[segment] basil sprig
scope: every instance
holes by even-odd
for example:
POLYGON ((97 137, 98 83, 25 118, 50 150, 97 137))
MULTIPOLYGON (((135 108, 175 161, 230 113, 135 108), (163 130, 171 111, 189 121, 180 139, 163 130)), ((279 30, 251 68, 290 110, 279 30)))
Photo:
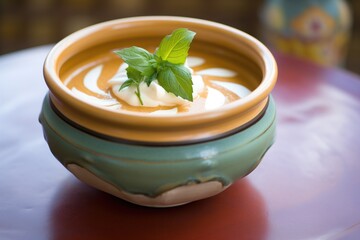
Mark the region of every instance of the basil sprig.
POLYGON ((132 86, 137 87, 135 92, 140 102, 143 106, 139 85, 144 81, 149 87, 153 80, 157 79, 160 86, 162 86, 166 91, 193 102, 192 92, 193 94, 193 84, 190 70, 186 67, 184 65, 192 41, 196 33, 184 28, 174 30, 170 35, 163 38, 159 46, 154 54, 150 53, 145 49, 135 46, 114 51, 130 66, 126 69, 128 79, 120 87, 119 91, 127 87, 132 86))

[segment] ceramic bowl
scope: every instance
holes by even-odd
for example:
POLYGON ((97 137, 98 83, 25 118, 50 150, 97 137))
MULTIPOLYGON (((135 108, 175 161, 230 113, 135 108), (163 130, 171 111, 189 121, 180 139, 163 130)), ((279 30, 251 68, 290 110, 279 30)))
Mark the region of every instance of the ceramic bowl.
POLYGON ((46 139, 51 151, 61 164, 82 181, 94 187, 133 203, 146 206, 166 207, 178 205, 209 197, 219 193, 228 187, 235 181, 247 175, 258 165, 265 153, 273 143, 275 131, 275 105, 270 93, 274 86, 277 78, 277 69, 275 60, 267 48, 256 39, 241 31, 224 25, 208 21, 189 18, 156 16, 158 17, 139 17, 115 20, 88 27, 72 34, 57 44, 48 55, 44 65, 44 77, 49 89, 43 103, 40 119, 46 139), (108 43, 135 38, 155 37, 160 39, 173 30, 181 27, 185 27, 197 32, 196 41, 206 44, 212 44, 229 49, 240 56, 242 60, 238 63, 246 74, 258 79, 257 87, 246 97, 225 105, 220 109, 193 114, 180 114, 173 116, 148 116, 137 113, 127 113, 95 106, 75 97, 59 77, 63 67, 70 64, 74 56, 84 51, 88 51, 108 43))

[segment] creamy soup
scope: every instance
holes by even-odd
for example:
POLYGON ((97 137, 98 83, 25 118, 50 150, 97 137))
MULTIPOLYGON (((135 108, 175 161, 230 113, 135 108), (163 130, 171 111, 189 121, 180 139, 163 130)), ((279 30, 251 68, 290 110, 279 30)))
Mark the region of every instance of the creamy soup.
POLYGON ((119 43, 111 43, 83 52, 68 60, 64 66, 60 70, 60 77, 64 83, 72 92, 77 97, 91 104, 105 108, 121 111, 141 112, 154 115, 171 115, 188 112, 192 113, 211 110, 219 108, 226 104, 240 99, 245 97, 255 89, 259 83, 259 77, 249 74, 246 69, 240 63, 245 61, 239 56, 214 45, 204 44, 194 42, 191 47, 186 65, 193 70, 194 90, 199 84, 203 84, 203 86, 194 99, 193 102, 187 101, 183 104, 179 104, 174 106, 158 106, 154 107, 138 106, 133 106, 119 98, 114 94, 113 81, 126 67, 122 59, 113 53, 114 50, 136 45, 146 49, 150 52, 154 52, 155 48, 159 43, 159 40, 142 40, 140 39, 129 42, 119 43))

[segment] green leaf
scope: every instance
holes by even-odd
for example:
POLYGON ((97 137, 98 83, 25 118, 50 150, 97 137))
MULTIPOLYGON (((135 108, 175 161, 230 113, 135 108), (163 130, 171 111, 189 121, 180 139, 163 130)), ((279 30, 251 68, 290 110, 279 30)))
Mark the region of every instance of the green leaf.
POLYGON ((174 64, 184 64, 187 56, 190 45, 196 33, 189 30, 185 28, 180 28, 173 31, 171 35, 167 35, 161 42, 156 54, 159 57, 163 60, 167 61, 174 64))
POLYGON ((150 86, 151 82, 155 80, 157 77, 157 72, 156 72, 150 77, 146 77, 145 81, 148 87, 150 86))
POLYGON ((129 79, 124 82, 121 86, 119 90, 119 91, 126 87, 128 87, 132 85, 136 86, 136 90, 135 93, 138 98, 141 105, 143 105, 143 102, 141 98, 140 88, 139 87, 142 81, 147 77, 142 75, 141 72, 134 68, 130 66, 126 68, 127 74, 127 75, 129 79))
POLYGON ((193 95, 192 97, 193 90, 193 86, 191 75, 189 69, 182 65, 177 65, 169 63, 166 63, 158 73, 158 81, 160 85, 168 92, 170 92, 177 96, 179 96, 190 101, 193 101, 193 95))
POLYGON ((160 45, 155 54, 151 54, 146 50, 136 46, 115 51, 114 52, 122 58, 129 66, 126 70, 128 79, 120 87, 119 91, 126 87, 133 86, 137 87, 135 92, 134 92, 143 106, 139 85, 144 82, 149 86, 157 78, 159 83, 165 90, 190 101, 193 101, 192 92, 193 94, 193 85, 190 71, 184 65, 191 43, 195 35, 195 33, 184 28, 174 30, 171 35, 166 36, 161 42, 160 45))
POLYGON ((135 83, 140 83, 144 77, 142 76, 141 72, 136 69, 133 67, 130 66, 126 68, 127 73, 127 77, 133 81, 135 83))
POLYGON ((121 90, 134 84, 133 80, 131 79, 126 80, 120 87, 119 90, 120 92, 121 90))
POLYGON ((144 49, 139 47, 133 46, 133 47, 121 49, 113 52, 115 53, 121 57, 127 64, 140 72, 143 76, 147 76, 149 77, 153 75, 156 69, 153 67, 155 60, 153 54, 149 53, 148 51, 144 49))

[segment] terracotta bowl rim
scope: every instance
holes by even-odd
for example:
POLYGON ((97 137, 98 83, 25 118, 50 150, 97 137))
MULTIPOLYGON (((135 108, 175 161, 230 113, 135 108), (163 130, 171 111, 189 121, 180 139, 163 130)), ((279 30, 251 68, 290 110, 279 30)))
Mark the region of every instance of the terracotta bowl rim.
POLYGON ((57 58, 73 41, 77 41, 89 34, 100 30, 106 28, 120 24, 129 24, 140 21, 180 21, 185 23, 189 22, 207 27, 211 30, 217 30, 221 29, 241 38, 246 42, 254 43, 254 50, 260 55, 263 60, 265 70, 262 81, 257 88, 246 97, 225 105, 220 109, 213 110, 196 113, 184 113, 172 116, 149 116, 139 113, 118 111, 95 106, 91 104, 91 108, 97 109, 97 111, 108 112, 119 117, 130 116, 135 116, 136 118, 153 119, 169 119, 189 117, 211 116, 219 112, 225 112, 240 108, 244 109, 252 107, 268 96, 276 83, 277 75, 277 67, 275 59, 269 50, 258 40, 246 33, 232 27, 218 23, 200 19, 183 17, 163 16, 145 16, 143 17, 135 17, 112 20, 87 27, 73 33, 65 38, 55 45, 49 53, 44 64, 44 71, 45 79, 52 93, 63 100, 67 100, 76 106, 84 107, 84 103, 90 105, 75 97, 67 87, 63 83, 60 79, 56 71, 57 58))
POLYGON ((108 21, 90 26, 73 33, 56 44, 49 53, 44 64, 44 74, 45 80, 50 90, 50 98, 57 110, 72 122, 83 128, 96 132, 103 136, 122 138, 137 142, 182 142, 193 138, 197 141, 208 138, 215 138, 221 134, 227 135, 233 129, 241 129, 240 127, 255 118, 254 114, 258 112, 257 118, 266 107, 271 92, 277 80, 277 67, 275 59, 269 50, 259 41, 250 35, 232 27, 218 23, 200 19, 168 16, 144 16, 119 19, 108 21), (244 49, 244 45, 249 50, 247 57, 256 58, 251 60, 262 70, 262 81, 254 91, 246 97, 225 105, 219 109, 195 113, 184 113, 173 116, 150 116, 141 113, 118 111, 95 106, 85 102, 74 96, 61 80, 57 72, 69 57, 73 56, 79 52, 68 54, 74 47, 74 43, 80 43, 80 47, 86 48, 87 41, 101 44, 110 40, 95 34, 105 30, 111 37, 114 30, 121 30, 138 27, 142 28, 161 23, 168 27, 193 27, 200 31, 215 34, 225 44, 229 43, 229 38, 234 49, 240 53, 239 49, 244 49), (69 56, 64 60, 62 54, 66 56, 65 52, 69 56))

